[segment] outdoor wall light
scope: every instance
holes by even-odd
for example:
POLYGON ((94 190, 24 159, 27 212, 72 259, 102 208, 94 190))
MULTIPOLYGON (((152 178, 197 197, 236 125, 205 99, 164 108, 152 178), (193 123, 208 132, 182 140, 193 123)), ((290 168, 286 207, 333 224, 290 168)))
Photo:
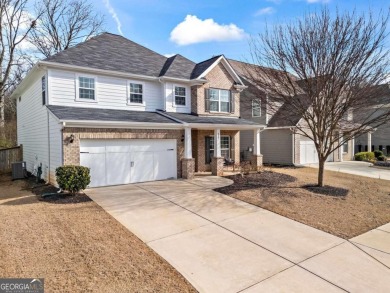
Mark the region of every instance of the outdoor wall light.
POLYGON ((73 143, 74 141, 74 136, 72 133, 69 138, 69 143, 73 143))

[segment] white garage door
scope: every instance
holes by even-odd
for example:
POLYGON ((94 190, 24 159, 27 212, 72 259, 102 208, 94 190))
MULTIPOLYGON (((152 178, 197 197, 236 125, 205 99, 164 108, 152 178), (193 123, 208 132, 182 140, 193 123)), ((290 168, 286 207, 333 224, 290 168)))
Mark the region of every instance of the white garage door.
POLYGON ((316 149, 313 141, 300 141, 300 164, 318 163, 318 157, 316 149))
POLYGON ((177 178, 176 149, 176 140, 140 139, 135 139, 131 140, 81 140, 80 145, 80 165, 90 167, 91 179, 90 187, 125 184, 148 181, 170 179, 177 178))

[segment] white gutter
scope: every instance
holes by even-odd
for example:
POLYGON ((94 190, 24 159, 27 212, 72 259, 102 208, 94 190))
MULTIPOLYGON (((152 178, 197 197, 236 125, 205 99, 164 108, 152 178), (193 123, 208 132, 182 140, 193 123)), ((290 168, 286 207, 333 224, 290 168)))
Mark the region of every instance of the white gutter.
POLYGON ((217 128, 224 130, 246 130, 261 129, 265 129, 265 125, 249 125, 229 124, 218 124, 198 123, 188 123, 188 127, 194 128, 205 129, 209 129, 211 130, 217 128))
POLYGON ((69 127, 80 127, 103 128, 126 128, 147 129, 151 128, 156 129, 183 129, 183 125, 178 124, 174 123, 156 123, 134 122, 112 121, 83 120, 60 120, 64 126, 69 127))
POLYGON ((269 128, 270 130, 283 129, 287 129, 291 130, 295 128, 295 126, 291 127, 292 126, 285 126, 281 127, 267 127, 267 131, 269 128))

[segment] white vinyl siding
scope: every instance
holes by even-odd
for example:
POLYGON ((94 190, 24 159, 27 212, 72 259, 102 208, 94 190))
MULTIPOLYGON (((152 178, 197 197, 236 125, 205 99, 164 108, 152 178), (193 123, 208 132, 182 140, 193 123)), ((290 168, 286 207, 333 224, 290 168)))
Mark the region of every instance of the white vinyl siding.
POLYGON ((56 180, 55 173, 56 168, 63 164, 62 147, 62 125, 49 111, 49 139, 50 139, 49 143, 50 165, 50 179, 51 183, 56 184, 56 180))
POLYGON ((34 168, 38 166, 42 162, 42 178, 48 181, 48 169, 49 165, 48 154, 48 115, 46 106, 42 105, 42 77, 45 73, 36 74, 34 81, 21 95, 21 100, 17 102, 17 139, 18 145, 23 144, 23 160, 26 161, 26 167, 29 172, 33 172, 34 168))
POLYGON ((167 82, 163 85, 165 96, 165 110, 168 112, 189 113, 191 113, 191 102, 190 87, 184 84, 180 84, 167 82), (183 87, 185 88, 186 96, 186 102, 185 106, 181 105, 176 105, 175 100, 175 87, 183 87))
POLYGON ((97 102, 93 103, 82 100, 76 101, 76 76, 83 76, 83 74, 70 71, 49 69, 49 100, 51 105, 73 106, 80 107, 129 110, 150 111, 154 111, 157 109, 163 109, 163 103, 164 99, 161 89, 161 83, 152 81, 137 81, 144 85, 143 94, 144 106, 129 104, 129 100, 128 79, 101 75, 95 75, 96 89, 96 96, 97 102))

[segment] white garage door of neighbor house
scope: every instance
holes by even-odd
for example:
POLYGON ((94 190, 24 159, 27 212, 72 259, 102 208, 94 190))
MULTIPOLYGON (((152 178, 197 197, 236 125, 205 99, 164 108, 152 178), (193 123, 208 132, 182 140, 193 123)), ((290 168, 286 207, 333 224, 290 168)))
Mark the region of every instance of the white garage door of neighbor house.
POLYGON ((80 165, 85 166, 90 168, 91 180, 90 187, 104 186, 125 184, 157 180, 173 179, 177 178, 176 147, 176 140, 166 139, 134 139, 132 140, 125 139, 121 140, 81 140, 80 145, 80 165))
POLYGON ((318 163, 318 158, 317 151, 316 149, 313 141, 300 141, 300 164, 318 163))

